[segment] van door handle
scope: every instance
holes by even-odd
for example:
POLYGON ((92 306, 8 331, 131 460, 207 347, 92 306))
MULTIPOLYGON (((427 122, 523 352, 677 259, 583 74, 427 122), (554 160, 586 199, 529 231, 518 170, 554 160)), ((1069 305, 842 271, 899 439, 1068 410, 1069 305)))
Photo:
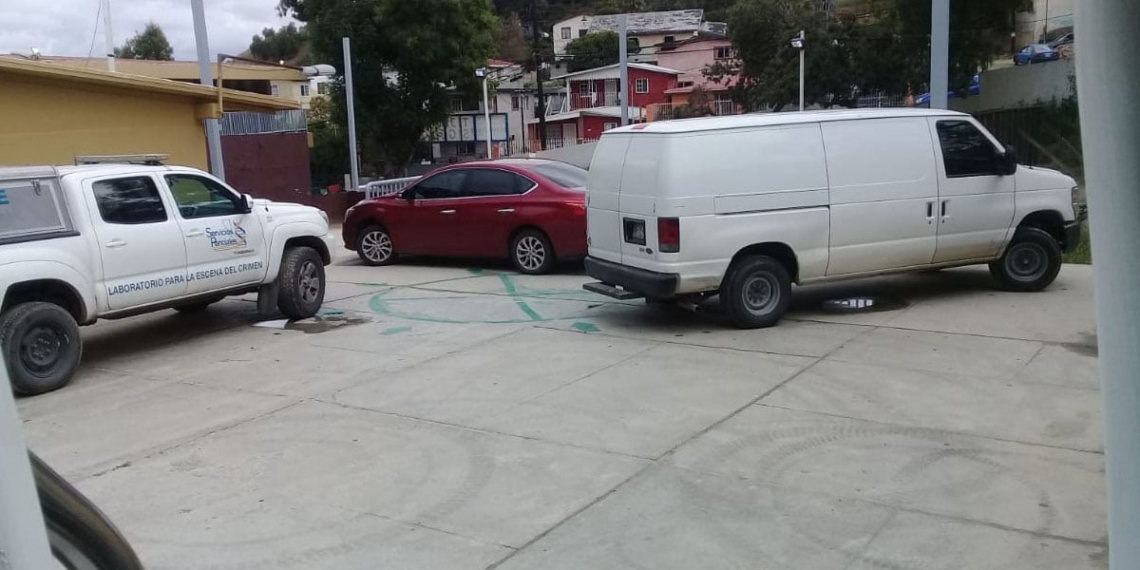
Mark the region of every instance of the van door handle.
POLYGON ((124 247, 128 245, 126 241, 119 239, 115 239, 106 243, 105 245, 107 248, 116 249, 124 247))
POLYGON ((941 213, 942 223, 945 223, 948 217, 947 212, 947 208, 948 200, 941 202, 941 213))
POLYGON ((510 214, 515 212, 515 209, 511 208, 504 208, 498 210, 498 213, 505 214, 510 214))
POLYGON ((195 238, 200 237, 205 235, 204 231, 200 230, 192 230, 192 231, 186 234, 185 233, 185 237, 190 238, 195 238))
POLYGON ((442 210, 441 209, 440 214, 447 215, 452 215, 456 213, 456 210, 452 209, 447 209, 449 210, 442 210))
POLYGON ((927 202, 926 207, 926 216, 930 221, 934 216, 933 209, 934 207, 933 202, 927 202))

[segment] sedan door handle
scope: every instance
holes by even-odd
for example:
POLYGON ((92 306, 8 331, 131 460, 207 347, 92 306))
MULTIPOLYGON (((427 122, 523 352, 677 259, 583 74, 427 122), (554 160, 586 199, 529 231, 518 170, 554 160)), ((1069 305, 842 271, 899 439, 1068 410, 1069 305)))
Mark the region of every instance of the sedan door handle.
POLYGON ((505 209, 500 209, 499 208, 498 213, 505 214, 510 214, 515 212, 515 209, 511 208, 503 208, 505 209))
POLYGON ((442 210, 441 209, 440 214, 447 215, 452 215, 456 213, 456 210, 452 209, 448 209, 450 210, 442 210))
POLYGON ((115 239, 105 243, 105 247, 115 249, 124 247, 128 245, 126 241, 119 239, 115 239))
POLYGON ((198 230, 194 230, 184 235, 186 236, 184 237, 191 238, 195 238, 200 237, 205 235, 204 231, 198 230))

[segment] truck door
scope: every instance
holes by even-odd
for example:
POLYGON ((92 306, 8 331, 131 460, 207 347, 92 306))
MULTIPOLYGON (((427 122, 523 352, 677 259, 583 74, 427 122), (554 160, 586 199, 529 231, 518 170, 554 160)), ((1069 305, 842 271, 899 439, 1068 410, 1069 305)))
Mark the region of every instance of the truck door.
POLYGON ((85 193, 103 270, 103 290, 98 293, 101 298, 105 295, 110 310, 120 310, 182 296, 186 291, 186 252, 181 232, 169 203, 163 199, 155 180, 149 174, 84 180, 85 193))
POLYGON ((184 238, 187 258, 188 294, 204 293, 229 289, 261 282, 266 275, 268 255, 262 225, 257 215, 245 211, 242 195, 212 178, 192 173, 173 173, 162 176, 177 208, 177 219, 184 238))

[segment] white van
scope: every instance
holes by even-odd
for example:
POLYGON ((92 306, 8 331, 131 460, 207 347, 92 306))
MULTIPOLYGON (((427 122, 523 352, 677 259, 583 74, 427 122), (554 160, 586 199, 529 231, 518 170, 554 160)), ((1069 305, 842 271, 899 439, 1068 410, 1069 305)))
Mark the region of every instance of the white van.
POLYGON ((1051 284, 1060 269, 1062 252, 1080 241, 1075 180, 1053 170, 1018 166, 1015 155, 969 115, 941 110, 887 109, 743 115, 638 124, 605 132, 595 152, 588 181, 588 253, 586 271, 601 282, 587 284, 586 289, 619 298, 645 297, 651 301, 718 294, 734 325, 753 328, 775 325, 790 303, 791 283, 804 284, 898 272, 988 263, 999 286, 1011 291, 1038 291, 1051 284))

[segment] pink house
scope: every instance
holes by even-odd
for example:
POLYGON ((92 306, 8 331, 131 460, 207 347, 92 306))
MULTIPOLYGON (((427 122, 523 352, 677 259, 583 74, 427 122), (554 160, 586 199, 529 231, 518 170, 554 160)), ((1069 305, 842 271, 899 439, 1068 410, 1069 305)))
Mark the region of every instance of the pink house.
MULTIPOLYGON (((730 40, 722 36, 709 33, 701 33, 695 37, 669 46, 663 46, 656 55, 659 66, 681 71, 676 88, 665 91, 670 106, 687 104, 691 93, 698 86, 712 97, 712 112, 717 115, 735 114, 739 111, 737 105, 731 101, 727 93, 728 87, 736 81, 732 78, 723 83, 717 84, 704 77, 702 72, 706 67, 715 63, 734 60, 737 56, 730 40)), ((668 110, 661 106, 662 111, 668 110)))

